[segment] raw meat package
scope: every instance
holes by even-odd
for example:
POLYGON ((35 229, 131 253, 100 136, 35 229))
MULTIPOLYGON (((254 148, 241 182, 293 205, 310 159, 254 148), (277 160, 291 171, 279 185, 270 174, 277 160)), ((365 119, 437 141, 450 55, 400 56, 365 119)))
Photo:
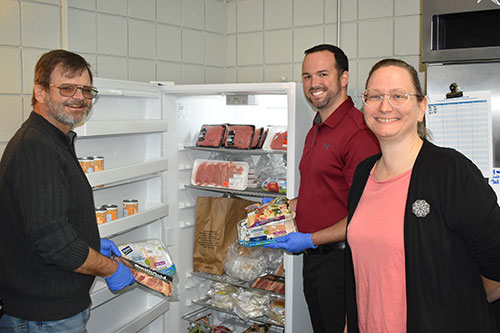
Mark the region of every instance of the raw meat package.
POLYGON ((249 149, 252 147, 254 133, 255 131, 255 125, 236 125, 230 124, 228 130, 227 139, 226 137, 225 146, 226 148, 249 149))
POLYGON ((115 257, 115 259, 121 261, 131 269, 137 282, 163 294, 166 296, 172 296, 173 288, 177 281, 176 272, 176 268, 170 255, 163 242, 157 239, 151 239, 143 241, 119 245, 118 247, 123 257, 115 257))
POLYGON ((251 147, 253 149, 258 148, 263 138, 264 130, 264 128, 262 127, 260 128, 256 128, 254 134, 251 147))
POLYGON ((201 128, 197 139, 196 146, 203 147, 219 147, 223 144, 223 140, 225 136, 226 129, 226 125, 210 125, 204 124, 201 128))
POLYGON ((269 132, 264 143, 263 148, 265 150, 287 150, 287 128, 284 126, 274 126, 269 129, 269 132))
POLYGON ((260 246, 267 244, 276 242, 275 238, 294 232, 298 232, 293 218, 288 218, 286 219, 280 220, 272 222, 259 226, 248 228, 246 219, 238 222, 238 240, 241 245, 249 247, 260 246))
POLYGON ((191 180, 192 185, 212 187, 236 190, 243 190, 247 189, 249 166, 246 162, 215 160, 196 159, 194 162, 191 180))
POLYGON ((259 143, 257 147, 259 149, 263 148, 264 143, 267 137, 269 131, 270 130, 266 128, 262 133, 259 143))

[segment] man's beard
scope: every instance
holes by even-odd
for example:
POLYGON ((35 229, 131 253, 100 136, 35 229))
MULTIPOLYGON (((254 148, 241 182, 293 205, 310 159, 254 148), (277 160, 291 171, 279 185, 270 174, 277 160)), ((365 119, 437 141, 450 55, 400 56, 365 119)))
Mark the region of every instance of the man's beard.
POLYGON ((83 121, 83 120, 90 112, 92 104, 88 105, 84 100, 72 99, 67 101, 63 103, 59 103, 53 102, 50 96, 47 102, 47 106, 48 112, 53 118, 62 123, 66 125, 73 126, 83 121), (64 107, 71 105, 81 107, 87 107, 87 110, 84 112, 74 112, 70 113, 66 111, 64 107))

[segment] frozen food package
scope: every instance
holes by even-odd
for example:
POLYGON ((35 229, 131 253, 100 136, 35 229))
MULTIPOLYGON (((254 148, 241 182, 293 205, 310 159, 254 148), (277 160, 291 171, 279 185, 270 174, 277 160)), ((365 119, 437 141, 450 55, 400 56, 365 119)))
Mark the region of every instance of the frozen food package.
POLYGON ((240 289, 239 293, 238 293, 234 299, 233 311, 241 318, 245 320, 248 319, 259 317, 264 315, 272 298, 269 293, 253 290, 240 289))
POLYGON ((226 130, 226 125, 210 125, 204 124, 201 128, 197 139, 196 146, 203 147, 212 147, 216 148, 222 145, 226 130))
POLYGON ((250 149, 252 146, 255 129, 255 125, 238 125, 230 124, 228 130, 227 139, 226 137, 225 146, 227 148, 250 149))
POLYGON ((122 262, 131 269, 137 282, 149 288, 159 292, 166 296, 172 297, 176 296, 177 278, 175 265, 164 243, 158 239, 150 239, 142 241, 118 245, 119 249, 123 257, 115 257, 115 259, 122 262))
POLYGON ((259 143, 257 147, 259 149, 263 148, 264 143, 267 137, 269 130, 267 127, 262 133, 259 143))
POLYGON ((274 192, 282 194, 286 194, 287 188, 287 179, 284 177, 279 177, 275 178, 268 178, 262 183, 261 188, 263 191, 270 192, 274 192))
POLYGON ((264 128, 262 127, 258 128, 256 128, 254 134, 251 147, 252 148, 254 149, 259 147, 259 145, 262 139, 262 137, 264 133, 264 128))
POLYGON ((239 289, 238 287, 232 285, 227 283, 217 282, 213 281, 211 287, 207 292, 207 296, 211 297, 207 303, 220 309, 231 310, 233 306, 233 297, 238 293, 239 289))
POLYGON ((271 301, 266 312, 266 315, 273 321, 277 324, 280 325, 284 325, 285 323, 285 303, 284 299, 276 299, 272 301, 271 301))
POLYGON ((294 217, 295 213, 289 209, 288 204, 288 199, 285 197, 277 197, 265 203, 255 203, 246 207, 247 215, 247 227, 250 228, 257 226, 263 225, 274 221, 281 220, 294 217))
POLYGON ((246 162, 215 160, 196 159, 194 162, 191 180, 192 185, 212 187, 237 190, 246 190, 248 183, 248 178, 249 166, 246 162))
POLYGON ((282 150, 287 151, 287 139, 288 139, 286 126, 272 126, 270 128, 263 146, 263 150, 282 150))
POLYGON ((294 232, 297 232, 297 230, 294 218, 289 218, 281 220, 275 221, 259 226, 248 228, 246 219, 242 220, 238 222, 238 240, 241 245, 249 247, 262 246, 262 245, 276 242, 275 238, 294 232))

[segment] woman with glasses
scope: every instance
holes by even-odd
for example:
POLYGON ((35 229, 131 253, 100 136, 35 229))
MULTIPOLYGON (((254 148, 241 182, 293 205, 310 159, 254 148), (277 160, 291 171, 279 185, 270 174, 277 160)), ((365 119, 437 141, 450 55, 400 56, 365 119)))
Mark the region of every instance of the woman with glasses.
POLYGON ((487 303, 500 297, 499 287, 500 275, 500 211, 495 194, 476 166, 462 154, 452 149, 438 147, 426 140, 424 121, 427 100, 422 91, 416 70, 410 65, 398 59, 385 59, 374 65, 369 74, 363 96, 365 121, 380 143, 381 153, 364 160, 357 168, 349 195, 349 209, 346 256, 348 332, 496 332, 494 318, 487 303))

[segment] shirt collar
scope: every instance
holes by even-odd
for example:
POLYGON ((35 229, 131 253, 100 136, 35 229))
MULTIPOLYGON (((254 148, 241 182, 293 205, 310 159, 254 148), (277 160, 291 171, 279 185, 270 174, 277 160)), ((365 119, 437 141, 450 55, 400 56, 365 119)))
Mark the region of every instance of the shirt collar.
POLYGON ((319 125, 323 124, 332 128, 334 128, 341 120, 350 109, 354 107, 354 104, 350 96, 347 96, 347 99, 335 109, 329 117, 323 122, 322 123, 321 118, 319 112, 317 112, 315 118, 314 116, 313 125, 319 125))
POLYGON ((45 131, 54 135, 61 139, 64 143, 72 145, 76 137, 76 132, 70 131, 68 135, 63 132, 44 118, 44 117, 39 114, 35 112, 31 112, 29 119, 35 124, 41 128, 45 131))

